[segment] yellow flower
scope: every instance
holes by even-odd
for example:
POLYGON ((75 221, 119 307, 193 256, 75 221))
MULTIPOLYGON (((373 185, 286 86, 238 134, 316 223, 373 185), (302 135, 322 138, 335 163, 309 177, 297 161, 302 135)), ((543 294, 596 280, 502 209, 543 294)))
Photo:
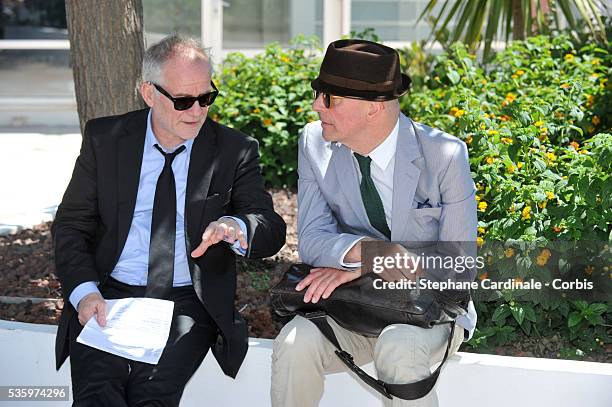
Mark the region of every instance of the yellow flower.
POLYGON ((482 79, 481 83, 483 84, 481 85, 486 85, 488 83, 486 79, 482 79))
POLYGON ((282 62, 288 63, 289 61, 290 63, 290 59, 286 56, 282 56, 281 58, 282 62))
POLYGON ((578 152, 581 154, 587 154, 588 152, 588 150, 584 149, 583 149, 578 152))
POLYGON ((470 145, 472 143, 473 139, 473 138, 471 135, 467 137, 465 141, 466 143, 466 144, 470 145))
POLYGON ((489 156, 489 157, 486 158, 487 165, 488 164, 494 164, 492 163, 496 160, 494 158, 489 156))
POLYGON ((531 217, 531 207, 529 206, 525 206, 522 211, 521 218, 524 222, 524 220, 529 220, 531 217))
POLYGON ((554 153, 549 152, 545 154, 547 155, 546 156, 548 160, 552 162, 556 160, 557 157, 556 156, 554 153))
POLYGON ((441 107, 439 103, 435 103, 433 107, 435 108, 433 109, 439 109, 441 107))
POLYGON ((512 247, 507 247, 504 252, 506 257, 509 258, 513 257, 515 253, 512 247))
POLYGON ((298 113, 302 112, 303 109, 300 107, 299 106, 296 110, 296 113, 298 113))
POLYGON ((536 257, 536 262, 539 266, 543 266, 546 265, 549 259, 550 258, 540 255, 536 257))
POLYGON ((524 163, 523 162, 519 162, 518 164, 517 162, 517 167, 519 170, 523 168, 522 167, 524 166, 524 163))
POLYGON ((482 201, 481 200, 478 204, 478 210, 482 212, 486 211, 488 204, 486 202, 482 201))
POLYGON ((564 83, 559 86, 563 89, 567 89, 571 86, 567 83, 564 83))
POLYGON ((546 193, 547 199, 551 200, 555 198, 555 197, 554 193, 550 191, 546 191, 546 193))
POLYGON ((566 54, 564 58, 565 58, 566 61, 573 61, 574 59, 574 55, 570 53, 569 53, 567 54, 566 54))
POLYGON ((435 76, 434 79, 436 81, 440 81, 440 77, 439 76, 435 76))
POLYGON ((458 110, 454 113, 454 116, 457 118, 459 118, 465 114, 465 110, 461 109, 460 109, 458 110))
POLYGON ((542 121, 536 121, 534 124, 534 126, 539 127, 543 126, 544 124, 544 122, 542 121))
POLYGON ((476 202, 480 202, 482 198, 480 195, 475 195, 475 198, 476 202))
POLYGON ((483 234, 486 232, 486 229, 482 227, 478 227, 478 233, 483 234))
POLYGON ((586 102, 587 107, 591 107, 594 103, 594 96, 589 94, 588 96, 587 94, 587 104, 586 102))
POLYGON ((540 202, 538 205, 540 209, 544 209, 546 207, 547 203, 547 201, 542 201, 544 202, 540 202))
POLYGON ((490 135, 496 135, 500 133, 496 130, 493 130, 491 129, 487 131, 487 134, 490 135))
POLYGON ((452 107, 449 112, 450 115, 455 116, 456 112, 460 110, 456 107, 452 107))
POLYGON ((264 126, 268 126, 272 124, 272 119, 271 119, 268 118, 263 120, 263 124, 264 126))
POLYGON ((481 191, 479 190, 484 190, 484 186, 482 184, 478 183, 476 184, 477 190, 481 191))
POLYGON ((591 265, 590 265, 585 268, 585 273, 589 275, 591 275, 594 271, 594 267, 591 265))
POLYGON ((518 75, 514 74, 510 76, 512 77, 510 78, 517 79, 518 77, 518 75))
POLYGON ((575 141, 573 141, 569 143, 570 147, 571 147, 576 151, 578 151, 579 147, 579 143, 575 141))
POLYGON ((512 93, 508 93, 505 98, 508 103, 512 103, 516 98, 516 97, 517 96, 512 93))
POLYGON ((482 115, 486 118, 490 118, 490 114, 489 113, 485 113, 482 115))
POLYGON ((594 115, 591 121, 595 126, 599 125, 601 121, 599 117, 600 116, 595 115, 595 117, 594 115))
POLYGON ((512 174, 515 172, 516 167, 512 165, 508 167, 507 168, 507 173, 512 174))
POLYGON ((512 138, 510 138, 502 137, 501 139, 502 143, 507 144, 512 144, 513 142, 512 138))
POLYGON ((600 59, 596 58, 594 58, 591 62, 592 65, 600 65, 600 59))
POLYGON ((483 130, 485 130, 486 129, 486 125, 483 123, 480 124, 480 129, 483 130))
POLYGON ((483 246, 482 245, 484 242, 483 238, 479 236, 478 235, 476 242, 477 240, 477 245, 479 246, 483 246))
POLYGON ((260 109, 259 108, 255 108, 253 111, 254 114, 256 114, 260 113, 260 109))

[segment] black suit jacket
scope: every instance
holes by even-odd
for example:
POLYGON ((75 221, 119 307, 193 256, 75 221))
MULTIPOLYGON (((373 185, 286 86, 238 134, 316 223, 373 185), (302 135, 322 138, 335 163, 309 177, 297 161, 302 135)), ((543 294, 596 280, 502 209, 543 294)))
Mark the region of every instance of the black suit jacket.
MULTIPOLYGON (((124 246, 132 221, 138 188, 149 108, 118 116, 104 117, 89 121, 86 125, 81 149, 71 179, 52 225, 57 273, 62 285, 65 302, 56 337, 56 369, 60 368, 68 355, 69 322, 76 311, 68 299, 74 288, 86 281, 97 281, 104 285, 115 266, 124 246)), ((260 258, 274 255, 285 243, 285 222, 274 211, 270 195, 265 191, 259 163, 258 146, 256 141, 235 130, 221 125, 208 118, 193 143, 187 181, 184 217, 186 251, 187 255, 201 243, 201 237, 207 225, 225 214, 243 219, 248 229, 248 258, 260 258)), ((212 350, 225 374, 235 377, 247 351, 248 343, 246 325, 234 308, 236 282, 235 255, 228 244, 220 243, 210 247, 204 255, 195 259, 188 255, 191 278, 198 297, 219 327, 218 341, 212 350)))

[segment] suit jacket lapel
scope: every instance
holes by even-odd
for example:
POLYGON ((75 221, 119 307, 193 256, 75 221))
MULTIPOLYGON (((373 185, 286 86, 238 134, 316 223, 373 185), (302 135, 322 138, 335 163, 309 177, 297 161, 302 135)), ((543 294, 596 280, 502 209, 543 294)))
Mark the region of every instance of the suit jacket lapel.
POLYGON ((422 156, 420 149, 411 120, 400 113, 400 124, 395 156, 395 164, 393 182, 392 215, 392 224, 391 235, 392 241, 398 241, 405 240, 406 231, 409 226, 409 217, 420 173, 420 169, 412 163, 422 156))
POLYGON ((337 182, 349 205, 356 214, 358 219, 362 219, 365 225, 369 225, 368 218, 361 200, 360 194, 359 179, 356 168, 354 164, 350 149, 342 145, 334 144, 332 154, 329 165, 329 171, 336 174, 337 182))
POLYGON ((137 116, 132 116, 130 121, 126 125, 123 134, 119 135, 117 145, 118 150, 117 153, 118 160, 117 164, 118 206, 118 226, 117 251, 115 263, 123 249, 132 221, 137 195, 143 155, 147 123, 149 108, 138 112, 137 116))
MULTIPOLYGON (((208 118, 194 141, 192 148, 190 159, 186 189, 185 208, 185 226, 187 250, 193 246, 191 239, 199 240, 199 232, 203 216, 204 204, 211 182, 213 173, 217 165, 216 156, 218 134, 216 125, 212 123, 208 118)), ((191 261, 191 256, 187 256, 191 261)))

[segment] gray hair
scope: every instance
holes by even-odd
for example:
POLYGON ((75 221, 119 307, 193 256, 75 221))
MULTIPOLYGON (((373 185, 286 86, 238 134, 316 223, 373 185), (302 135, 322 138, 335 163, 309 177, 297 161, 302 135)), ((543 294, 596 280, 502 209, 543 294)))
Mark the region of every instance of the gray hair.
POLYGON ((202 46, 199 41, 192 37, 184 36, 180 34, 173 34, 163 38, 161 41, 149 47, 144 53, 142 67, 142 81, 158 83, 162 80, 162 70, 164 63, 175 56, 183 56, 194 59, 199 59, 208 63, 212 75, 212 66, 210 53, 209 49, 202 46))

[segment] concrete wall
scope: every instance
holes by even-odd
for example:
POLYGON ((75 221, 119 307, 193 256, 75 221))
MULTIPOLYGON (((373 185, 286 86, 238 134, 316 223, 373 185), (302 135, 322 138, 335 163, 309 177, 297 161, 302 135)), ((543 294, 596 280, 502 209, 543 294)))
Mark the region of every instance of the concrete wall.
MULTIPOLYGON (((440 406, 545 407, 612 406, 612 364, 529 358, 521 358, 465 353, 459 353, 450 359, 440 377, 437 388, 440 406)), ((181 407, 224 406, 246 406, 250 407, 269 406, 269 397, 271 340, 251 339, 249 354, 235 381, 224 376, 213 358, 209 354, 186 388, 181 407)), ((70 385, 69 368, 67 362, 58 373, 54 369, 54 338, 56 327, 50 326, 0 321, 0 385, 70 385)), ((382 405, 378 397, 347 374, 330 374, 326 380, 326 390, 320 406, 325 407, 359 406, 365 407, 382 405)), ((0 406, 38 407, 69 405, 65 402, 0 402, 0 406)), ((366 369, 372 374, 372 365, 366 369)))

